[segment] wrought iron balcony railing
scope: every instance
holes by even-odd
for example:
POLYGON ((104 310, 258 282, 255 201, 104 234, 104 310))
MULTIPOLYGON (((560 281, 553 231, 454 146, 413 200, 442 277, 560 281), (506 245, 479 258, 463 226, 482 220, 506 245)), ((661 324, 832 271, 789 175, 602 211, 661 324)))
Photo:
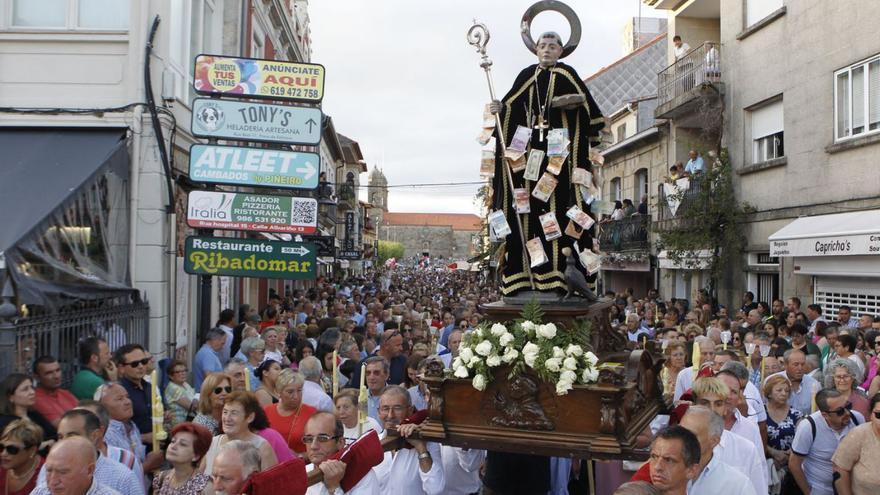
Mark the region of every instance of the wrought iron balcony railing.
POLYGON ((599 238, 600 248, 601 252, 617 252, 637 250, 647 250, 649 246, 648 232, 651 220, 651 215, 634 215, 630 217, 608 223, 603 224, 601 230, 599 238))
POLYGON ((720 44, 712 42, 706 42, 692 50, 660 72, 658 76, 658 114, 669 108, 676 106, 676 102, 684 99, 694 89, 706 83, 717 83, 721 81, 721 63, 720 44))

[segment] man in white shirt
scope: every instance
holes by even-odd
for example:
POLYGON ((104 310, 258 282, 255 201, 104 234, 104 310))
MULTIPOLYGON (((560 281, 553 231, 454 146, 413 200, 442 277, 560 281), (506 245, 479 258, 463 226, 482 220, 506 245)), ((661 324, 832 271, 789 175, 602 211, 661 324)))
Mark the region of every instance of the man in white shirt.
POLYGON ((689 428, 692 421, 703 423, 720 420, 721 430, 719 437, 719 443, 721 447, 716 454, 724 462, 743 474, 752 482, 754 492, 759 495, 766 495, 768 491, 768 485, 766 477, 767 469, 764 454, 764 449, 756 446, 755 439, 760 444, 761 440, 754 423, 742 420, 741 423, 756 428, 747 439, 727 426, 724 418, 730 416, 732 408, 729 401, 730 389, 719 378, 699 378, 694 385, 694 403, 701 407, 691 406, 684 417, 693 416, 686 422, 682 419, 682 425, 689 428), (709 415, 704 411, 710 411, 714 415, 709 415), (718 416, 717 420, 711 416, 718 416))
POLYGON ((681 36, 675 35, 673 39, 674 51, 675 61, 679 60, 685 56, 692 49, 688 44, 683 42, 681 36))
POLYGON ((306 467, 306 472, 312 472, 316 466, 325 474, 323 482, 310 486, 307 490, 306 495, 339 495, 343 494, 362 495, 379 495, 379 484, 376 475, 372 469, 353 487, 348 491, 343 491, 340 484, 347 467, 343 461, 327 459, 345 447, 344 428, 343 424, 331 412, 318 412, 310 417, 304 428, 303 442, 306 446, 308 459, 311 464, 306 467))
POLYGON ((439 495, 445 492, 445 477, 441 459, 441 450, 439 444, 411 438, 419 425, 413 424, 400 424, 414 412, 406 388, 389 384, 381 394, 379 408, 379 414, 385 430, 397 429, 400 434, 412 448, 404 448, 395 452, 386 452, 383 462, 374 468, 380 484, 382 495, 439 495))
POLYGON ((482 484, 480 478, 480 468, 487 455, 486 450, 464 449, 443 445, 441 449, 441 454, 446 486, 444 492, 448 495, 468 495, 480 492, 482 484))
MULTIPOLYGON (((724 434, 736 436, 724 431, 724 423, 720 416, 703 406, 691 406, 681 421, 681 426, 691 431, 699 440, 701 455, 697 475, 688 484, 687 494, 698 495, 710 494, 715 495, 746 495, 767 494, 768 490, 766 483, 759 492, 755 492, 756 480, 750 478, 734 465, 728 463, 725 455, 733 452, 729 447, 721 445, 724 434)), ((755 452, 747 450, 752 447, 747 441, 743 444, 746 448, 744 452, 756 457, 755 452)), ((749 459, 737 459, 739 466, 749 459)), ((767 465, 762 463, 764 471, 767 465)))
POLYGON ((800 411, 804 416, 809 415, 812 411, 812 396, 822 388, 821 384, 810 376, 805 374, 805 367, 806 359, 805 355, 802 351, 794 349, 787 349, 784 354, 783 361, 785 369, 778 373, 765 377, 765 382, 769 377, 778 375, 786 377, 791 384, 791 394, 789 400, 789 405, 793 408, 800 411))
POLYGON ((225 309, 220 312, 218 322, 218 326, 226 335, 226 340, 222 349, 219 353, 219 358, 222 366, 225 366, 231 358, 231 348, 234 337, 234 328, 236 325, 236 315, 234 310, 230 309, 225 309))
POLYGON ((792 445, 789 461, 789 467, 794 480, 803 492, 812 495, 832 495, 834 492, 832 487, 833 471, 832 457, 843 437, 858 424, 864 423, 864 416, 847 408, 847 398, 834 389, 823 389, 816 394, 817 411, 811 414, 798 423, 792 445))
POLYGON ((323 369, 319 359, 313 356, 309 356, 302 359, 299 365, 299 370, 305 378, 303 388, 302 402, 316 408, 319 411, 333 412, 334 408, 333 401, 320 384, 323 373, 323 369))
MULTIPOLYGON (((710 338, 703 336, 697 336, 693 345, 699 345, 700 351, 700 359, 699 368, 714 364, 715 352, 715 344, 710 338)), ((695 377, 697 373, 694 372, 693 367, 689 367, 680 371, 676 380, 673 397, 673 402, 678 401, 684 392, 691 388, 695 377)))
POLYGON ((739 381, 740 389, 742 392, 737 408, 740 414, 750 421, 755 422, 758 426, 762 442, 766 447, 767 429, 766 423, 767 419, 766 411, 761 393, 754 384, 749 381, 749 371, 743 364, 737 361, 732 361, 722 366, 721 370, 732 375, 739 381))

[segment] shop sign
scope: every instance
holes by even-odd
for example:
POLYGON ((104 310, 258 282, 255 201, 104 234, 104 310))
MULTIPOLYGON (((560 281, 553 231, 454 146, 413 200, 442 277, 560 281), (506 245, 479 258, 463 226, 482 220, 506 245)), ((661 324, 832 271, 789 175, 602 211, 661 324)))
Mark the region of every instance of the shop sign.
POLYGON ((335 257, 336 252, 335 243, 335 236, 306 236, 304 240, 312 243, 316 246, 318 257, 335 257))
POLYGON ((190 274, 284 279, 291 280, 311 280, 316 278, 316 249, 312 244, 291 242, 246 239, 188 236, 185 245, 184 270, 190 274))
POLYGON ((276 233, 309 234, 317 231, 317 213, 318 207, 316 199, 295 197, 242 193, 199 191, 193 191, 188 194, 187 223, 192 228, 255 231, 276 233))
POLYGON ((338 254, 337 258, 341 259, 356 260, 361 259, 362 255, 362 250, 355 250, 347 249, 345 250, 340 250, 338 254))
POLYGON ((202 54, 195 58, 194 90, 200 95, 220 95, 244 98, 265 98, 313 103, 319 103, 323 97, 325 70, 321 64, 298 63, 202 54))
POLYGON ((193 102, 191 126, 192 134, 199 137, 275 143, 313 145, 319 144, 321 139, 321 131, 322 113, 320 109, 309 107, 299 107, 250 102, 202 98, 197 98, 193 102))
POLYGON ((788 239, 778 240, 770 240, 770 256, 838 256, 861 255, 880 255, 880 233, 872 233, 870 234, 846 235, 830 237, 788 239))
POLYGON ((320 156, 316 153, 288 151, 260 148, 196 144, 190 147, 189 174, 191 181, 202 183, 214 183, 286 189, 315 189, 318 184, 320 165, 320 156))

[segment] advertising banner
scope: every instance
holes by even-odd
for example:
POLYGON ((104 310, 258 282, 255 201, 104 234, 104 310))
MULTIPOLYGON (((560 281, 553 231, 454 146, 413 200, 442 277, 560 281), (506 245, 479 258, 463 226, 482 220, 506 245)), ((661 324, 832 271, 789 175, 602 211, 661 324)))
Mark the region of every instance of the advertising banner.
POLYGON ((194 90, 200 95, 221 95, 248 98, 266 98, 314 103, 320 102, 323 97, 325 70, 322 65, 314 64, 230 57, 219 55, 200 54, 195 58, 194 90))
POLYGON ((200 191, 193 191, 188 194, 187 223, 192 228, 255 231, 277 233, 310 234, 316 232, 318 205, 316 199, 282 196, 240 193, 200 191))
POLYGON ((304 238, 305 241, 313 243, 316 247, 318 257, 335 257, 336 252, 335 243, 335 236, 309 236, 304 238))
POLYGON ((319 144, 321 139, 321 131, 322 113, 320 109, 309 107, 299 107, 240 101, 224 100, 205 98, 198 98, 193 101, 191 128, 192 134, 199 137, 274 143, 313 145, 319 144))
POLYGON ((269 149, 199 144, 190 147, 189 174, 191 181, 202 183, 212 183, 290 189, 313 189, 317 187, 320 167, 320 156, 315 153, 286 151, 269 149))
POLYGON ((348 249, 344 250, 339 250, 337 258, 341 259, 356 260, 361 259, 362 255, 362 250, 357 250, 348 249))
POLYGON ((301 243, 246 239, 189 236, 186 240, 185 248, 184 267, 186 273, 200 275, 221 275, 241 277, 270 278, 293 280, 310 280, 316 278, 316 250, 311 243, 301 243))

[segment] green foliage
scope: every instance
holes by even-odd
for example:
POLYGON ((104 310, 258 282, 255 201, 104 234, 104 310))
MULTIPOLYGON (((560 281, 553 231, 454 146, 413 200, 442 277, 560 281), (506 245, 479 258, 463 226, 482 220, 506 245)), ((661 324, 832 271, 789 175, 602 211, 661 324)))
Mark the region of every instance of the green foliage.
MULTIPOLYGON (((666 250, 671 261, 685 268, 694 270, 705 269, 709 274, 709 292, 714 295, 727 267, 740 255, 745 245, 742 227, 747 213, 752 209, 748 204, 740 205, 736 199, 732 182, 732 172, 727 150, 723 148, 716 158, 710 153, 707 159, 704 173, 694 180, 699 180, 700 191, 694 195, 688 194, 688 203, 680 206, 675 217, 675 226, 671 228, 662 224, 655 229, 659 235, 658 250, 666 250), (699 251, 709 250, 713 253, 709 259, 698 257, 699 251)), ((686 196, 683 190, 675 199, 682 199, 686 196)), ((665 204, 659 204, 659 208, 666 208, 665 204)))
POLYGON ((530 321, 536 324, 542 324, 544 313, 540 305, 535 298, 533 298, 524 305, 521 314, 521 321, 530 321))
POLYGON ((400 243, 391 241, 379 240, 378 243, 378 253, 379 263, 383 263, 390 258, 402 259, 404 255, 404 246, 400 243))

